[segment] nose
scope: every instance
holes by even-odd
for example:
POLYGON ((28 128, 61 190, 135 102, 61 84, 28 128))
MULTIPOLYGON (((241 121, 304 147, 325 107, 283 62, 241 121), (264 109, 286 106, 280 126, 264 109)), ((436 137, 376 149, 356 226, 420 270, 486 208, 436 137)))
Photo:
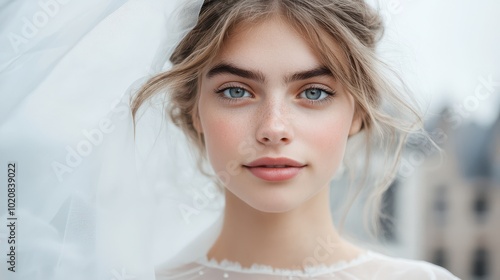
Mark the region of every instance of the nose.
POLYGON ((264 112, 260 112, 260 120, 256 136, 259 142, 265 145, 282 145, 289 144, 293 139, 293 132, 289 117, 287 113, 285 113, 286 109, 282 105, 276 106, 271 105, 265 107, 264 112))

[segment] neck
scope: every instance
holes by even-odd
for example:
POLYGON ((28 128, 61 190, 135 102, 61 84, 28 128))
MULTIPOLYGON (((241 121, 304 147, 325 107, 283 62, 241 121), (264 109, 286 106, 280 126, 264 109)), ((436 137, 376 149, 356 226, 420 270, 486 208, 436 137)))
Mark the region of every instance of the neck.
POLYGON ((349 244, 341 238, 334 226, 329 206, 329 187, 325 187, 322 191, 299 207, 290 211, 282 213, 267 213, 256 210, 226 190, 224 221, 221 233, 207 255, 208 259, 215 259, 220 262, 225 259, 231 261, 240 263, 243 267, 249 267, 253 264, 261 264, 284 269, 300 269, 306 266, 323 264, 328 265, 343 260, 349 260, 358 256, 360 250, 349 244))

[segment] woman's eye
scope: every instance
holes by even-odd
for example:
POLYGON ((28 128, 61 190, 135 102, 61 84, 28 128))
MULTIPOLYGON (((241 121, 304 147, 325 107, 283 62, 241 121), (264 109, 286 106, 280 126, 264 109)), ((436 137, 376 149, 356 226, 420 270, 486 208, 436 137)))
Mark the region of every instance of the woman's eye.
POLYGON ((311 103, 327 101, 335 95, 335 92, 332 92, 318 88, 311 88, 303 91, 300 95, 303 98, 307 99, 311 103))
POLYGON ((242 88, 238 87, 229 87, 231 88, 226 88, 219 91, 218 92, 223 94, 226 98, 232 98, 230 99, 237 98, 235 99, 239 98, 246 97, 245 94, 248 94, 248 96, 251 96, 249 92, 246 90, 242 88))
POLYGON ((322 93, 325 93, 322 90, 318 89, 308 89, 304 91, 305 95, 308 99, 317 100, 321 97, 322 93))

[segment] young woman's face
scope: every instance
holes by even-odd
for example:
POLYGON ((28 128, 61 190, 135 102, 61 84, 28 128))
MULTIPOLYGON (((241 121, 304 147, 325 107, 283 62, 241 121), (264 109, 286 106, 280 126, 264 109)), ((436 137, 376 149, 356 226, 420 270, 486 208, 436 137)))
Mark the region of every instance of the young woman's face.
POLYGON ((340 82, 335 79, 305 40, 287 24, 274 18, 253 26, 241 26, 232 32, 220 53, 209 67, 203 71, 200 86, 199 111, 200 122, 195 124, 204 137, 209 160, 214 170, 229 191, 252 207, 264 212, 284 212, 298 207, 328 186, 343 158, 348 137, 359 130, 360 122, 354 115, 354 102, 352 97, 345 92, 340 82), (297 162, 262 162, 254 164, 261 167, 249 167, 254 160, 265 158, 287 158, 297 162))

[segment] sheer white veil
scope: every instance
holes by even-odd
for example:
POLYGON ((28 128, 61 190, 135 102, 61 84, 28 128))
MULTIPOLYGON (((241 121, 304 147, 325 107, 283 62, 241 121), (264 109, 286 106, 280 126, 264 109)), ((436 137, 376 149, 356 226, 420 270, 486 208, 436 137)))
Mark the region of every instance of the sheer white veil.
POLYGON ((219 231, 223 200, 215 191, 215 186, 196 169, 195 158, 184 136, 164 115, 164 99, 157 98, 140 109, 135 133, 129 105, 130 97, 147 78, 169 67, 167 61, 172 48, 195 24, 203 1, 125 0, 101 0, 71 1, 67 0, 19 1, 0 0, 0 178, 2 193, 0 197, 0 278, 40 280, 59 279, 148 279, 154 279, 154 266, 167 263, 172 264, 186 262, 205 253, 219 231), (7 166, 10 162, 16 164, 15 204, 7 212, 7 166), (8 217, 17 218, 13 232, 8 227, 8 217), (15 261, 8 255, 14 245, 15 261), (13 238, 15 244, 7 244, 13 238))

